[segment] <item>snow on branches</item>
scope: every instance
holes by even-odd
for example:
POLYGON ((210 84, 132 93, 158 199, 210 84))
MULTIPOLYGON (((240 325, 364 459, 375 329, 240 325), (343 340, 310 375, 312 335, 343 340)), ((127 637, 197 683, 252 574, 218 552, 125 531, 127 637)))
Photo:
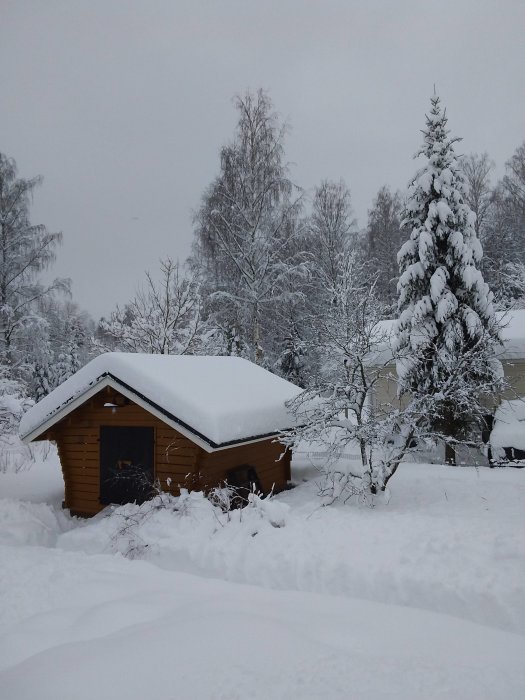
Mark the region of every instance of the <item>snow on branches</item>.
POLYGON ((308 388, 290 403, 290 407, 295 413, 299 427, 289 432, 284 439, 285 444, 296 446, 302 442, 315 445, 325 452, 326 459, 321 468, 322 478, 320 493, 328 504, 337 498, 356 496, 366 498, 385 489, 389 475, 376 468, 376 449, 380 448, 383 440, 381 427, 386 416, 382 409, 374 404, 374 390, 377 382, 389 373, 387 366, 393 356, 388 351, 388 330, 379 322, 384 316, 385 307, 377 299, 374 286, 363 281, 363 272, 356 260, 355 252, 348 250, 338 255, 336 269, 327 274, 319 270, 323 284, 318 287, 324 290, 311 322, 317 330, 315 347, 311 349, 320 359, 320 369, 308 388), (341 458, 346 449, 356 453, 361 463, 341 458))
POLYGON ((123 308, 117 308, 111 315, 109 322, 103 319, 100 324, 100 331, 104 338, 101 344, 105 349, 162 354, 197 354, 202 339, 201 302, 198 283, 194 276, 185 277, 178 264, 168 258, 160 263, 161 280, 157 282, 150 273, 146 273, 146 285, 137 292, 134 299, 123 308))
POLYGON ((420 401, 432 397, 434 428, 448 438, 458 439, 472 420, 480 419, 484 411, 483 400, 490 396, 501 380, 501 366, 496 358, 500 337, 493 306, 493 296, 479 268, 482 256, 482 248, 475 229, 475 216, 466 203, 464 179, 453 146, 458 139, 449 137, 446 114, 441 108, 439 97, 433 96, 424 134, 424 145, 417 155, 426 157, 426 163, 417 173, 410 186, 403 225, 412 233, 397 255, 400 268, 399 290, 399 316, 395 331, 400 395, 420 401))

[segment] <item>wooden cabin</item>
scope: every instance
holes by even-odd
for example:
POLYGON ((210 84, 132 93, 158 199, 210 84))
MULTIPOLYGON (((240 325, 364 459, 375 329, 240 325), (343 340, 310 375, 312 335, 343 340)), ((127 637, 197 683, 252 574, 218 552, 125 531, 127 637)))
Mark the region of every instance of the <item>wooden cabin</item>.
POLYGON ((195 357, 122 353, 107 353, 96 358, 38 403, 25 415, 21 425, 21 436, 24 441, 50 440, 56 443, 62 467, 65 485, 64 507, 76 515, 92 516, 111 503, 142 502, 151 496, 153 485, 177 495, 180 488, 205 490, 225 482, 242 487, 254 482, 264 492, 283 489, 290 478, 290 454, 277 440, 280 431, 293 426, 293 419, 285 404, 300 392, 296 386, 241 358, 225 357, 195 357))

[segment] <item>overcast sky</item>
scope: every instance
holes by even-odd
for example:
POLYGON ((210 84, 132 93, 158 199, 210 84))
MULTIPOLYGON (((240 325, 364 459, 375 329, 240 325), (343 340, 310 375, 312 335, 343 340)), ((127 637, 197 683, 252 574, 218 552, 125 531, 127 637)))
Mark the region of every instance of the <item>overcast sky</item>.
POLYGON ((502 175, 504 163, 525 138, 525 0, 275 0, 142 0, 0 0, 0 150, 17 160, 20 176, 44 175, 44 184, 35 195, 32 220, 65 234, 53 274, 72 277, 74 298, 96 318, 129 299, 148 268, 154 272, 159 258, 166 255, 183 260, 189 252, 192 234, 191 216, 208 184, 218 172, 218 148, 230 139, 237 120, 231 97, 248 88, 265 87, 279 112, 293 127, 285 145, 294 181, 309 191, 324 178, 345 180, 350 189, 359 226, 366 225, 367 211, 381 184, 403 189, 417 167, 412 157, 419 146, 434 82, 447 110, 451 132, 464 138, 458 150, 466 153, 487 151, 497 164, 495 176, 502 175))

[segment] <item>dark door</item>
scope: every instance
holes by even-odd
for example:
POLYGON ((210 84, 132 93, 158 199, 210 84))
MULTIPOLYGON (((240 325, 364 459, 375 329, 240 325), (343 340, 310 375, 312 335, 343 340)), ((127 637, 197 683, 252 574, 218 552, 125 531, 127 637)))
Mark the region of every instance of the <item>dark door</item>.
POLYGON ((121 504, 132 502, 142 503, 151 496, 153 483, 154 429, 149 427, 120 427, 100 426, 100 502, 104 504, 114 503, 121 504))

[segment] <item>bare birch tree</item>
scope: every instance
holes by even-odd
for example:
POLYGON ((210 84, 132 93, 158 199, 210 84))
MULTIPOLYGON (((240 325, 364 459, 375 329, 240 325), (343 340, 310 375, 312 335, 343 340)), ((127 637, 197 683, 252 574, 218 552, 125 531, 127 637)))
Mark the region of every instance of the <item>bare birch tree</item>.
POLYGON ((293 275, 302 272, 299 261, 289 259, 290 243, 296 233, 295 223, 300 204, 300 195, 294 196, 294 187, 289 178, 287 165, 283 162, 285 126, 280 124, 267 94, 261 90, 254 94, 248 92, 234 101, 240 117, 233 142, 222 148, 220 174, 208 189, 196 217, 196 238, 193 257, 194 265, 200 270, 207 298, 207 307, 213 322, 230 338, 228 351, 244 354, 260 364, 268 350, 268 310, 290 293, 287 283, 293 275))
POLYGON ((102 339, 101 344, 106 348, 130 352, 141 352, 163 354, 197 354, 200 345, 202 325, 200 312, 201 304, 198 284, 194 276, 185 277, 181 271, 179 265, 168 258, 160 263, 161 280, 157 283, 150 273, 146 273, 146 284, 138 291, 134 299, 122 308, 117 308, 111 315, 109 320, 101 319, 100 328, 102 339))
POLYGON ((8 365, 15 367, 24 361, 24 348, 19 346, 25 329, 40 318, 35 303, 59 290, 65 291, 69 290, 69 281, 58 279, 48 285, 43 285, 39 280, 39 274, 47 268, 54 261, 57 247, 61 242, 62 234, 48 232, 45 226, 31 224, 29 210, 33 192, 43 179, 39 177, 28 179, 18 178, 15 161, 0 153, 0 354, 8 365))

